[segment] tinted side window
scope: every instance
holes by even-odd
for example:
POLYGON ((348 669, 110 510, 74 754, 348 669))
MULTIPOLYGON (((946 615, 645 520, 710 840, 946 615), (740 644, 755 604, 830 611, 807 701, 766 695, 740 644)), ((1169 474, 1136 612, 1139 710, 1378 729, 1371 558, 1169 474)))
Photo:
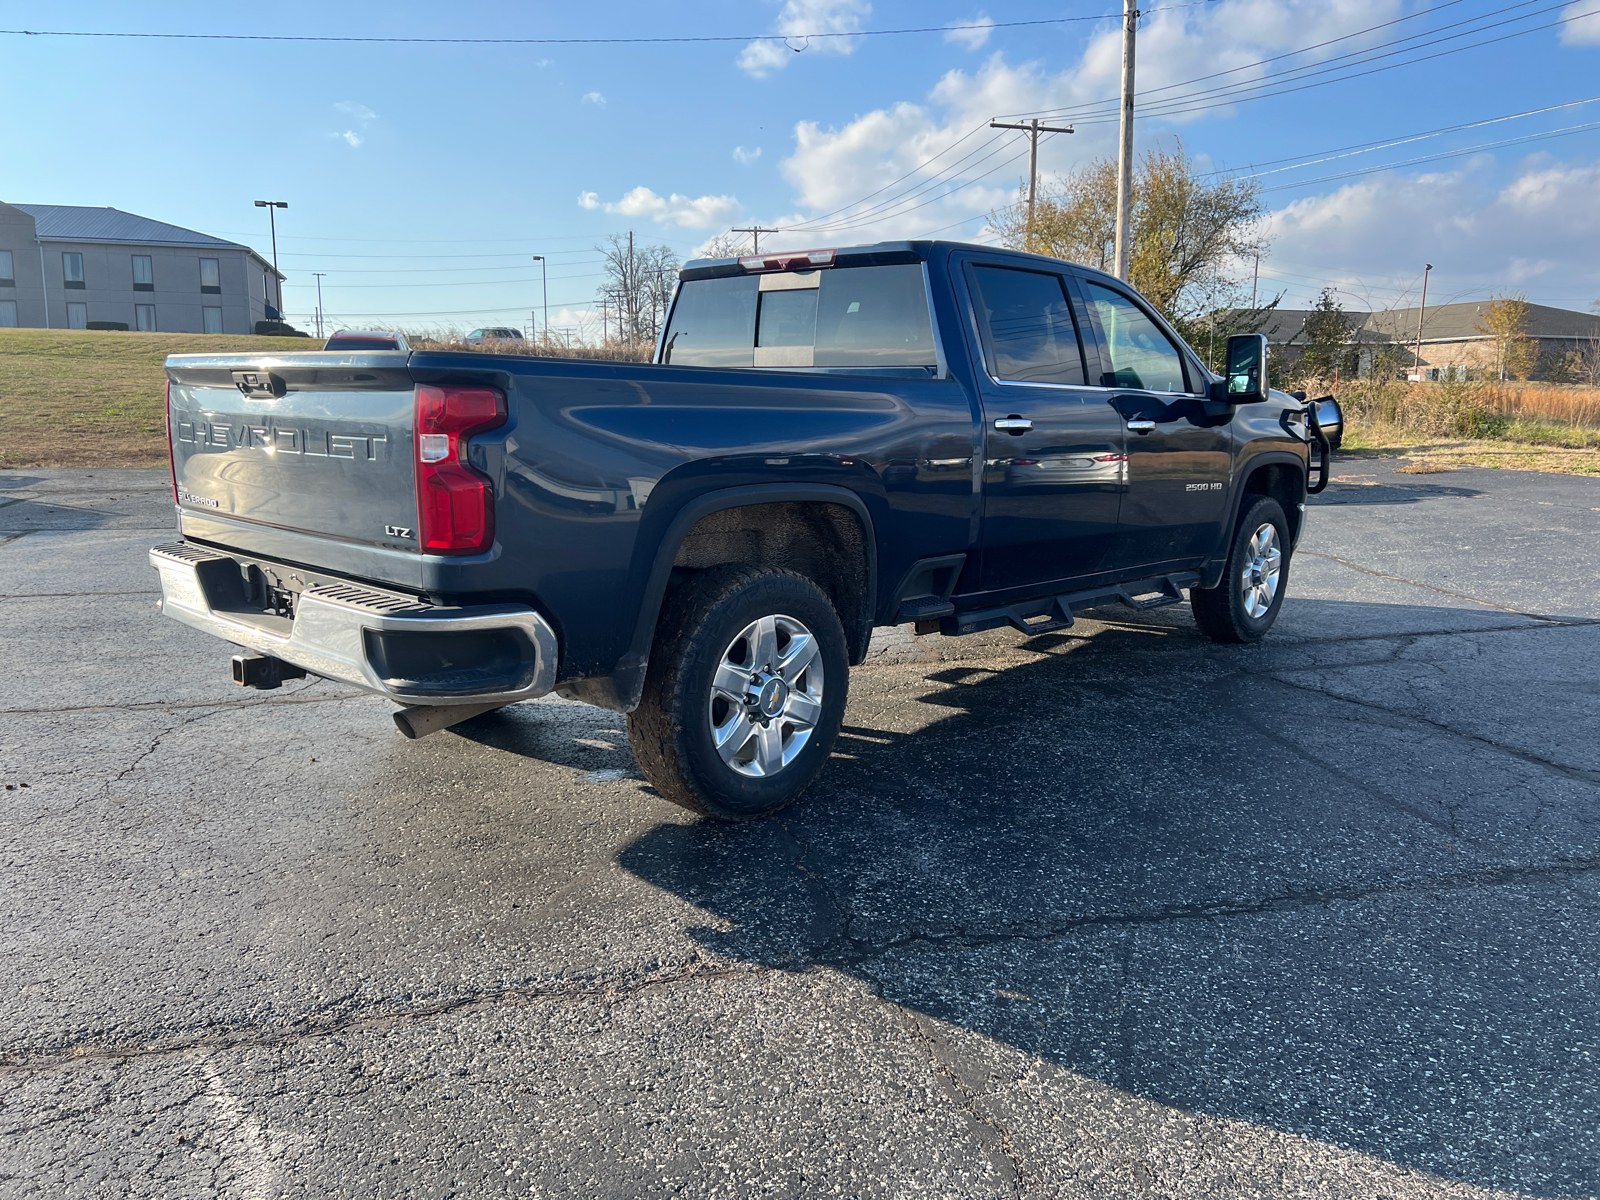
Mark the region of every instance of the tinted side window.
POLYGON ((754 361, 755 329, 758 278, 753 276, 686 281, 680 286, 663 347, 662 362, 677 365, 720 367, 751 367, 754 361))
POLYGON ((1094 308, 1104 339, 1104 350, 1109 356, 1112 370, 1102 376, 1102 386, 1185 394, 1188 390, 1181 354, 1150 317, 1127 297, 1100 285, 1084 281, 1087 302, 1094 308))
POLYGON ((824 270, 818 290, 814 362, 815 366, 846 367, 937 366, 937 361, 922 265, 904 264, 824 270))
POLYGON ((973 291, 989 368, 996 378, 1004 381, 1083 386, 1086 380, 1078 335, 1061 276, 1049 273, 979 265, 973 269, 973 291))

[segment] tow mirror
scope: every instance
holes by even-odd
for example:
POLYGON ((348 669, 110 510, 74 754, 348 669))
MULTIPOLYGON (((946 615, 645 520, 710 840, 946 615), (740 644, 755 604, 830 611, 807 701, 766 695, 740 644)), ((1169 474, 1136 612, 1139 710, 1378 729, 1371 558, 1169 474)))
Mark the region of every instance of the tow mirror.
POLYGON ((1269 388, 1267 368, 1268 350, 1266 336, 1261 334, 1231 335, 1227 342, 1224 379, 1213 385, 1213 398, 1237 405, 1256 403, 1265 400, 1269 388))

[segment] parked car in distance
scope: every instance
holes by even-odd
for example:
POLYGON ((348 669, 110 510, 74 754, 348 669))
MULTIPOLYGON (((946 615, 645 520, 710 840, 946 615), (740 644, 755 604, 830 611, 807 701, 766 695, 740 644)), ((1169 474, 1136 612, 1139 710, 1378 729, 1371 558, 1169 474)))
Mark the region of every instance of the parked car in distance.
POLYGON ((509 327, 487 327, 474 330, 466 336, 467 344, 477 345, 487 341, 513 340, 518 341, 523 340, 523 335, 519 330, 509 327))
POLYGON ((325 351, 371 351, 390 350, 409 351, 410 347, 402 333, 387 331, 359 331, 341 330, 333 334, 324 346, 325 351))

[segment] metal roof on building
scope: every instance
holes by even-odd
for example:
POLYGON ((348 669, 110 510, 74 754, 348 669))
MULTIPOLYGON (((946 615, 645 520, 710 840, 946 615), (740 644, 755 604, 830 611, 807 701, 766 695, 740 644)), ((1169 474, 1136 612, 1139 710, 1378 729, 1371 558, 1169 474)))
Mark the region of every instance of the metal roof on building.
POLYGON ((12 204, 35 219, 37 237, 41 240, 210 246, 250 249, 239 244, 199 232, 112 208, 56 205, 12 204))

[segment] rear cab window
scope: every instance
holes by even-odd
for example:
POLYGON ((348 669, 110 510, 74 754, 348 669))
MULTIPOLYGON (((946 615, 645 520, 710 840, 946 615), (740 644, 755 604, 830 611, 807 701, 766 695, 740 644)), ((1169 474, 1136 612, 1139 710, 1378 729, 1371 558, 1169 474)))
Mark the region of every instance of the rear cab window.
POLYGON ((929 309, 923 266, 919 262, 765 273, 683 281, 662 343, 661 362, 673 365, 814 368, 845 372, 889 369, 935 375, 939 361, 929 309))

